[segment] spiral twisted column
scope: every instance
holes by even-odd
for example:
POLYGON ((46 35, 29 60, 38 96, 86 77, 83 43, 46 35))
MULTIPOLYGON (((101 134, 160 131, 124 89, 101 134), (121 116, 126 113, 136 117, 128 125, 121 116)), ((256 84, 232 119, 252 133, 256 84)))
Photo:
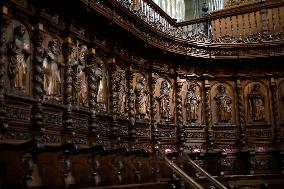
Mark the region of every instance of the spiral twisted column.
POLYGON ((43 26, 40 22, 37 26, 37 28, 34 40, 35 47, 34 54, 34 98, 36 99, 36 103, 35 103, 33 108, 34 114, 34 127, 38 129, 44 130, 43 125, 43 111, 42 107, 43 93, 43 82, 44 78, 43 69, 44 51, 43 44, 44 39, 43 26))
POLYGON ((237 80, 237 87, 238 107, 239 120, 240 128, 240 134, 239 139, 240 137, 241 147, 244 148, 246 146, 247 142, 246 134, 245 117, 243 99, 242 91, 243 91, 242 85, 240 80, 237 80))

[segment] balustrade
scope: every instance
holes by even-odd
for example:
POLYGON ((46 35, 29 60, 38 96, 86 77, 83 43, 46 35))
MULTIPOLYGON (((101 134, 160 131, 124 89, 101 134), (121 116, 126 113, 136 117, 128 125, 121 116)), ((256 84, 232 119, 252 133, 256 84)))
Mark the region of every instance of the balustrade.
MULTIPOLYGON (((232 8, 213 12, 209 14, 204 13, 204 17, 197 19, 178 23, 173 19, 168 16, 165 12, 150 0, 117 0, 116 2, 120 5, 126 8, 154 29, 174 38, 185 40, 189 42, 191 41, 223 43, 230 43, 253 42, 269 40, 282 40, 284 25, 282 21, 284 19, 283 12, 284 10, 282 1, 273 1, 250 3, 249 5, 238 8, 232 8)), ((240 2, 235 2, 234 4, 239 5, 240 2)), ((233 2, 227 2, 228 4, 233 2)))

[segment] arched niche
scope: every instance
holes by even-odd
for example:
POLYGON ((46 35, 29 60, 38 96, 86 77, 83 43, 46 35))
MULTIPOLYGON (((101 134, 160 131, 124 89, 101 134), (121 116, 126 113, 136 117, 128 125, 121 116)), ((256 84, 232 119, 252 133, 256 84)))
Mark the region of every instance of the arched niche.
POLYGON ((31 26, 23 22, 16 20, 9 20, 4 33, 2 37, 5 41, 6 47, 6 53, 7 63, 6 67, 8 92, 14 93, 15 94, 28 96, 31 94, 32 82, 32 65, 31 60, 32 62, 33 46, 31 40, 32 33, 31 30, 31 26))
POLYGON ((246 84, 244 88, 244 104, 245 114, 247 125, 266 125, 270 123, 270 107, 269 94, 270 94, 267 86, 261 81, 251 81, 246 84))
POLYGON ((64 89, 64 72, 66 65, 64 61, 62 49, 63 40, 57 36, 56 37, 51 35, 47 33, 44 34, 44 39, 42 45, 44 50, 43 63, 42 70, 43 68, 43 100, 47 102, 54 103, 59 103, 57 102, 63 103, 64 89))
POLYGON ((134 96, 134 104, 135 114, 136 120, 149 120, 150 116, 150 92, 149 87, 148 76, 147 75, 143 73, 138 72, 134 74, 133 82, 134 96))
POLYGON ((202 124, 202 118, 203 120, 202 113, 202 96, 200 83, 193 81, 185 80, 184 82, 183 80, 183 85, 181 90, 182 102, 183 112, 182 110, 183 116, 183 120, 185 125, 198 125, 202 124))
POLYGON ((227 126, 236 124, 236 109, 235 102, 234 89, 232 85, 230 83, 226 82, 213 82, 212 85, 210 92, 210 102, 211 108, 212 124, 217 126, 218 125, 227 125, 227 126))
POLYGON ((174 121, 174 102, 173 85, 173 81, 169 79, 161 78, 157 78, 157 80, 154 91, 154 95, 155 101, 157 104, 157 112, 155 118, 156 120, 160 120, 157 122, 164 123, 173 123, 174 121), (163 90, 163 86, 167 92, 164 93, 168 94, 168 105, 165 105, 165 101, 167 101, 167 99, 164 99, 163 90), (169 108, 166 110, 162 111, 164 105, 169 108))

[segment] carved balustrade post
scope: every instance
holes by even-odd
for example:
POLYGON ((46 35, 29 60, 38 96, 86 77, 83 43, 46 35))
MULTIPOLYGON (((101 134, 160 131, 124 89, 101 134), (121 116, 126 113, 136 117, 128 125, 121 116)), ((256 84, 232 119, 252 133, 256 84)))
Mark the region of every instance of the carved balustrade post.
POLYGON ((6 19, 2 18, 0 24, 1 22, 0 44, 0 128, 3 129, 7 129, 8 125, 7 121, 6 120, 6 113, 5 94, 5 76, 6 70, 5 72, 7 59, 6 56, 7 51, 6 44, 6 40, 5 31, 8 25, 8 21, 6 19))
POLYGON ((239 134, 240 134, 239 138, 240 138, 241 145, 243 148, 246 147, 247 142, 246 135, 245 117, 244 108, 242 92, 243 88, 242 89, 241 81, 239 80, 237 80, 237 94, 238 100, 237 105, 238 103, 239 122, 240 126, 240 130, 239 134))
POLYGON ((43 26, 40 22, 37 26, 37 28, 34 41, 35 46, 34 55, 34 97, 36 101, 36 102, 33 109, 34 113, 34 127, 37 129, 41 129, 39 130, 44 131, 43 120, 43 111, 42 107, 43 93, 43 81, 44 77, 43 72, 43 66, 44 54, 43 43, 44 37, 43 30, 43 26))
POLYGON ((65 128, 68 129, 72 129, 72 125, 73 123, 71 115, 72 113, 72 81, 73 83, 72 75, 71 58, 70 56, 72 52, 72 42, 70 37, 68 37, 65 46, 64 50, 65 50, 64 54, 65 58, 65 67, 66 65, 65 74, 65 88, 64 86, 65 92, 65 104, 67 108, 65 111, 65 128))
POLYGON ((131 143, 132 142, 135 142, 136 137, 135 122, 135 113, 134 100, 135 102, 134 96, 134 92, 133 81, 134 75, 131 70, 126 73, 127 74, 127 78, 128 98, 128 110, 129 108, 128 115, 130 120, 129 131, 130 139, 132 139, 131 143))
POLYGON ((207 134, 207 142, 209 146, 208 146, 211 150, 212 148, 214 143, 213 138, 213 132, 211 120, 211 113, 210 96, 210 82, 207 80, 205 80, 205 99, 205 111, 206 125, 205 130, 207 134))
POLYGON ((88 72, 88 77, 89 89, 88 87, 89 95, 88 93, 89 99, 89 109, 91 113, 90 118, 89 124, 89 128, 92 133, 95 133, 96 131, 96 94, 97 88, 96 84, 95 71, 96 57, 94 48, 93 48, 89 50, 87 61, 87 67, 89 67, 88 72))
POLYGON ((279 127, 279 114, 277 100, 278 102, 277 93, 277 81, 273 78, 271 78, 270 87, 272 95, 272 110, 273 116, 274 134, 274 140, 276 145, 280 145, 281 131, 279 127))

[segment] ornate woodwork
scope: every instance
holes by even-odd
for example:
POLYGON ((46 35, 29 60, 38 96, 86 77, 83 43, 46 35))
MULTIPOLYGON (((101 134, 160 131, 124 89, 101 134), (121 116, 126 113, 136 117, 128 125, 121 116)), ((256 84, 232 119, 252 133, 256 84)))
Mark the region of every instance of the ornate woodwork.
MULTIPOLYGON (((274 174, 282 178, 283 170, 284 113, 284 68, 282 64, 283 52, 283 32, 282 22, 283 2, 274 1, 245 5, 238 11, 234 8, 230 9, 233 13, 223 10, 201 19, 185 23, 176 23, 150 1, 142 0, 144 8, 129 3, 129 1, 111 0, 71 1, 69 10, 64 2, 47 1, 5 0, 1 2, 0 69, 0 174, 6 174, 7 178, 1 178, 0 185, 22 188, 20 186, 57 188, 68 187, 118 185, 158 181, 172 177, 177 181, 182 180, 160 164, 159 150, 166 153, 177 152, 192 156, 199 165, 215 176, 257 174, 274 174), (153 156, 145 158, 141 157, 123 156, 120 150, 107 154, 97 151, 93 153, 87 150, 100 144, 107 150, 120 149, 145 150, 153 156), (212 36, 207 36, 202 33, 186 33, 185 27, 205 23, 212 23, 212 36), (264 14, 263 18, 275 24, 275 29, 265 28, 256 31, 253 27, 259 27, 259 14, 264 14), (250 26, 245 25, 241 27, 235 19, 240 18, 242 22, 250 18, 250 26), (42 144, 45 148, 30 144, 25 146, 32 141, 42 144), (223 23, 233 33, 229 36, 223 27, 223 23), (11 182, 14 175, 17 182, 11 182), (239 31, 245 28, 245 34, 239 31), (7 168, 1 168, 7 162, 7 168)), ((198 172, 189 172, 195 177, 200 177, 198 172)), ((182 167, 186 168, 185 164, 177 162, 182 167)))

